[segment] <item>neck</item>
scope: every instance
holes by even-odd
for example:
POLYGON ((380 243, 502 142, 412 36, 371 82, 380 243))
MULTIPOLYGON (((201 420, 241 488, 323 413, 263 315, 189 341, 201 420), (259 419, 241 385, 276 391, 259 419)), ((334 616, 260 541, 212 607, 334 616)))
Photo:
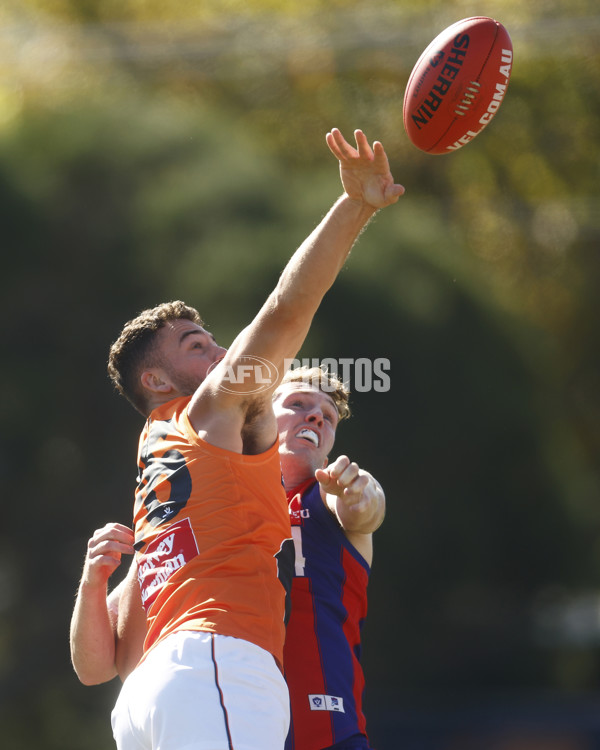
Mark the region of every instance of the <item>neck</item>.
POLYGON ((284 483, 285 490, 289 491, 294 489, 307 480, 315 478, 313 469, 305 464, 295 461, 293 455, 280 455, 280 458, 284 483))
POLYGON ((165 397, 156 396, 149 399, 148 408, 148 415, 155 409, 181 396, 182 394, 176 392, 172 392, 165 397))

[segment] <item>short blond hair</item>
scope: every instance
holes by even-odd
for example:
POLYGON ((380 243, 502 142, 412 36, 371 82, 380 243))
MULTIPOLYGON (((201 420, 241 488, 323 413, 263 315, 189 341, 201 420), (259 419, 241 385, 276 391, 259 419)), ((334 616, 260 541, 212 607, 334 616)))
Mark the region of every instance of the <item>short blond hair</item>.
POLYGON ((285 384, 298 382, 305 383, 317 388, 331 397, 337 409, 339 420, 348 419, 351 415, 351 410, 349 404, 349 399, 350 391, 341 379, 336 375, 320 367, 316 367, 301 366, 296 368, 290 369, 286 372, 281 381, 280 386, 285 384))

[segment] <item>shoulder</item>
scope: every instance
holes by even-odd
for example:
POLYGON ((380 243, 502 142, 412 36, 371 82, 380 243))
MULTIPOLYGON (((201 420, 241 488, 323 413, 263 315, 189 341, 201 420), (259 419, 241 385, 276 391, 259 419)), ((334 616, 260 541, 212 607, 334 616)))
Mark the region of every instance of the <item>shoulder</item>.
POLYGON ((271 403, 270 395, 257 394, 229 393, 220 389, 219 381, 204 382, 192 397, 187 408, 187 417, 194 432, 211 444, 238 453, 258 454, 266 451, 277 439, 277 426, 271 403))

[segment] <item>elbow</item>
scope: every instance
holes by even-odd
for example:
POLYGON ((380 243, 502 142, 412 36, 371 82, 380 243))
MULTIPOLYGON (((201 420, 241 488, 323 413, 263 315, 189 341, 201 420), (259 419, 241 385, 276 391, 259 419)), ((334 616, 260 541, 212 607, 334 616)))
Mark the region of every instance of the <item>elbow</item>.
POLYGON ((79 681, 86 686, 95 686, 107 682, 117 675, 116 668, 107 670, 97 665, 95 666, 88 663, 80 663, 76 658, 72 657, 72 666, 79 681))
POLYGON ((91 686, 95 685, 100 684, 101 680, 98 680, 96 675, 93 671, 79 665, 72 659, 72 665, 76 675, 78 679, 83 685, 87 686, 91 686))
POLYGON ((102 680, 97 679, 94 677, 85 673, 77 672, 76 669, 76 673, 79 680, 84 686, 92 686, 97 685, 102 683, 102 680))
POLYGON ((73 663, 73 668, 78 679, 83 685, 88 686, 92 686, 100 683, 97 679, 95 675, 80 667, 73 663))
POLYGON ((93 686, 105 683, 112 679, 115 675, 110 675, 95 673, 92 671, 79 670, 75 669, 75 672, 80 682, 86 686, 93 686))

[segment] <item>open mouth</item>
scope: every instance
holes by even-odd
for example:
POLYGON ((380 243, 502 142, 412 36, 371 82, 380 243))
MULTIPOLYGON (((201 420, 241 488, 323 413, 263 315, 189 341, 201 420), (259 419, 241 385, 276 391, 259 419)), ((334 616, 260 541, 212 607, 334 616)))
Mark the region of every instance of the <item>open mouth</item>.
POLYGON ((296 432, 296 437, 307 440, 317 447, 319 447, 319 438, 318 434, 314 431, 307 428, 302 428, 297 434, 296 432))

